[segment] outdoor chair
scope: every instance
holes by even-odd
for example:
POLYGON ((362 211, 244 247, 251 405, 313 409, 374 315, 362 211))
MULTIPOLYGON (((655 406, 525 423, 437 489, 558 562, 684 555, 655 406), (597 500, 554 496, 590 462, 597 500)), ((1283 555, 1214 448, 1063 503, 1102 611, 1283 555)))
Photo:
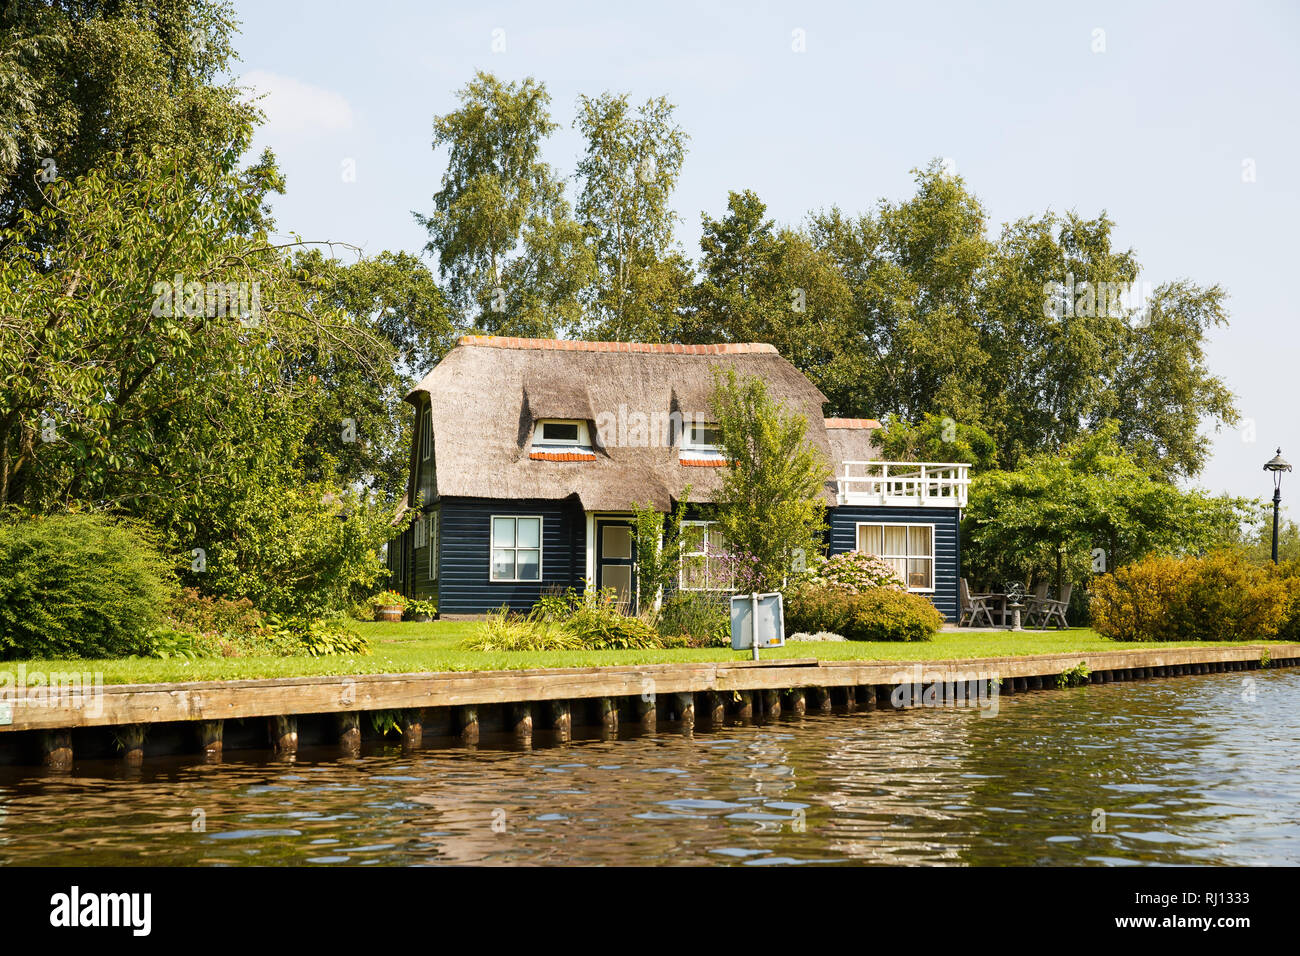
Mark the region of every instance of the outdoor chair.
POLYGON ((1044 579, 1036 583, 1033 594, 1026 601, 1026 607, 1023 619, 1026 627, 1033 627, 1035 619, 1045 614, 1048 600, 1048 582, 1044 579))
POLYGON ((1058 598, 1054 600, 1044 598, 1040 601, 1035 597, 1034 612, 1040 619, 1039 627, 1045 628, 1055 622, 1058 629, 1064 629, 1069 627, 1066 616, 1072 593, 1072 584, 1068 583, 1061 587, 1058 598))
POLYGON ((963 577, 959 579, 960 611, 958 626, 975 626, 982 616, 990 628, 994 626, 991 611, 987 602, 989 595, 971 593, 966 579, 963 577))

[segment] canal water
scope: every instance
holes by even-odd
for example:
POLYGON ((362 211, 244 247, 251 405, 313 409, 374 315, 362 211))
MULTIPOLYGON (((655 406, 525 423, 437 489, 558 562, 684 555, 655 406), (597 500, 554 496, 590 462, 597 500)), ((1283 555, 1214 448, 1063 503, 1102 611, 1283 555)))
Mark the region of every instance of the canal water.
POLYGON ((698 729, 691 737, 662 722, 657 734, 555 744, 541 731, 527 750, 504 738, 471 748, 430 745, 413 753, 378 744, 353 760, 305 750, 291 764, 233 751, 217 766, 190 758, 152 758, 134 772, 114 761, 79 761, 72 775, 56 776, 31 768, 0 768, 0 864, 338 865, 395 864, 1023 864, 1300 864, 1300 672, 1290 669, 1101 685, 1001 698, 994 717, 973 710, 933 709, 785 718, 764 725, 698 729))

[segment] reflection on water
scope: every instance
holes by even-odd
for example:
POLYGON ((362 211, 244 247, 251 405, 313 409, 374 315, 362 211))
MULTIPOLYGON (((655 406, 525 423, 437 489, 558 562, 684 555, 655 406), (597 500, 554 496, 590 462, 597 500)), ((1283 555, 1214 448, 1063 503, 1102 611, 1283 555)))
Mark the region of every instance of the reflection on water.
POLYGON ((1300 863, 1300 672, 1262 672, 1103 685, 1002 699, 999 716, 986 719, 967 709, 786 718, 766 726, 701 730, 689 738, 661 724, 659 734, 553 745, 539 732, 533 749, 429 747, 410 755, 386 746, 355 760, 309 750, 287 765, 231 753, 224 764, 208 766, 187 758, 152 759, 138 772, 111 761, 79 763, 73 776, 52 776, 27 768, 0 768, 0 864, 274 864, 485 863, 669 864, 918 863, 967 864, 1300 863))

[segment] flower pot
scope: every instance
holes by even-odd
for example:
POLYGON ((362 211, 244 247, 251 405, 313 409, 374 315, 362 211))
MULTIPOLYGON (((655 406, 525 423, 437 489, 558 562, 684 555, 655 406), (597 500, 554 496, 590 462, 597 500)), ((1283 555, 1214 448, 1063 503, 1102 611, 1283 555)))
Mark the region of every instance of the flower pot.
POLYGON ((423 623, 432 622, 434 618, 431 614, 425 613, 415 613, 409 619, 409 621, 423 623))
POLYGON ((404 609, 401 605, 392 605, 390 606, 378 606, 375 610, 375 619, 378 621, 399 622, 402 618, 404 609))

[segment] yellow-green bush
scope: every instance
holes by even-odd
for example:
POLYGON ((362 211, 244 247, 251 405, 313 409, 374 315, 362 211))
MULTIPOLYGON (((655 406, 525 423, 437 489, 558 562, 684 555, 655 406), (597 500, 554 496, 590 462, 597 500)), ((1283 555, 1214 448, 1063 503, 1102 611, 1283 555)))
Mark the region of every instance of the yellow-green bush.
POLYGON ((1151 557, 1097 578, 1091 587, 1090 608, 1092 627, 1110 639, 1129 641, 1249 640, 1274 638, 1286 620, 1291 599, 1284 578, 1270 570, 1254 566, 1234 552, 1217 552, 1198 558, 1151 557))
POLYGON ((854 594, 839 589, 805 586, 788 589, 784 597, 785 627, 787 633, 831 632, 852 640, 875 641, 918 641, 931 639, 943 622, 943 615, 924 597, 891 588, 870 588, 854 594))

